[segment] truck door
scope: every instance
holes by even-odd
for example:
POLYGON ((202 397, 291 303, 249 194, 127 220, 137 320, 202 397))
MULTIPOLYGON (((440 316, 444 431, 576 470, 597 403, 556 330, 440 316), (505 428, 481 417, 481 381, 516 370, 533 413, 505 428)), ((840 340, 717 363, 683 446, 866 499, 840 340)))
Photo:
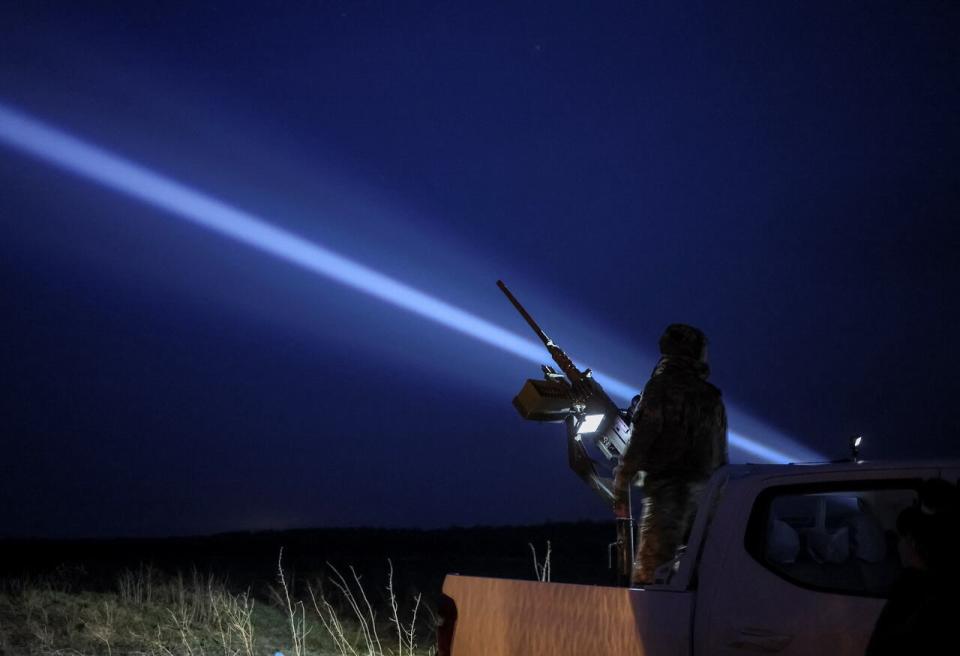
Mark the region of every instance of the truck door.
POLYGON ((705 549, 698 589, 698 602, 695 623, 695 654, 744 654, 751 653, 863 655, 889 587, 901 573, 895 527, 898 513, 915 502, 920 480, 937 475, 936 469, 889 472, 866 472, 862 480, 850 480, 856 473, 845 472, 843 478, 790 476, 760 482, 751 490, 746 490, 725 519, 728 531, 726 548, 705 549), (742 516, 736 519, 736 505, 742 516))

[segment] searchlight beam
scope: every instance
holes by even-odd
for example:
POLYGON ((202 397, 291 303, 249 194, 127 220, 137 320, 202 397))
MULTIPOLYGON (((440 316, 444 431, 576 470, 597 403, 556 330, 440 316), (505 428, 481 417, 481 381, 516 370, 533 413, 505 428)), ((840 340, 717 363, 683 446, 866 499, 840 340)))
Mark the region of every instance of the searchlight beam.
MULTIPOLYGON (((191 223, 293 264, 529 361, 540 363, 543 358, 541 345, 506 330, 490 322, 275 225, 262 218, 234 207, 222 201, 60 131, 0 103, 0 143, 54 166, 165 211, 171 216, 191 223)), ((798 460, 786 452, 768 446, 730 430, 730 445, 769 462, 786 462, 798 460)), ((604 387, 622 400, 630 400, 639 387, 599 373, 594 373, 604 387)))

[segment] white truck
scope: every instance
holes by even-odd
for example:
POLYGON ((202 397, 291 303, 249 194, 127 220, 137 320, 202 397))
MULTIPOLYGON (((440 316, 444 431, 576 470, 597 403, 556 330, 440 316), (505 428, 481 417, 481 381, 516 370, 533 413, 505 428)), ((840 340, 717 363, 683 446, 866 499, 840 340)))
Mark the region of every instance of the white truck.
POLYGON ((862 655, 889 588, 900 572, 895 525, 898 512, 917 501, 918 485, 925 479, 941 477, 957 484, 960 462, 850 462, 815 465, 727 465, 716 472, 705 491, 686 547, 673 563, 659 569, 657 583, 643 588, 592 586, 447 575, 444 584, 443 620, 439 637, 441 656, 609 656, 649 654, 686 655, 781 654, 862 655))
MULTIPOLYGON (((657 570, 656 583, 642 588, 573 585, 449 575, 444 582, 438 643, 439 656, 561 656, 641 654, 704 655, 756 653, 862 655, 890 586, 901 570, 895 526, 900 511, 917 502, 921 481, 940 477, 956 484, 960 471, 960 462, 861 462, 856 454, 859 441, 851 441, 852 457, 848 461, 808 465, 727 465, 716 471, 701 497, 686 548, 657 570)), ((513 402, 523 419, 565 423, 569 465, 607 504, 613 502, 612 480, 603 474, 620 461, 631 439, 631 411, 621 411, 588 369, 583 371, 544 332, 501 280, 497 284, 542 342, 560 371, 543 365, 543 380, 527 380, 513 402)), ((631 513, 617 519, 617 571, 627 576, 632 568, 634 532, 631 513)))

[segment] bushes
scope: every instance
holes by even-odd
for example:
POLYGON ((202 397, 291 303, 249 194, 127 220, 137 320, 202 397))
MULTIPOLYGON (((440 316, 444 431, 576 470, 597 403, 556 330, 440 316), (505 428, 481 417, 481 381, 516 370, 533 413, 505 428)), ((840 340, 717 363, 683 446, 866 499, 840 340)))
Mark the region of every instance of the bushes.
POLYGON ((195 571, 187 575, 165 575, 146 565, 122 573, 108 591, 93 591, 72 580, 49 577, 34 580, 14 579, 0 582, 0 656, 27 655, 90 656, 259 656, 279 651, 290 656, 319 656, 325 654, 360 656, 413 656, 430 652, 416 647, 418 632, 428 638, 432 627, 417 619, 420 597, 411 600, 412 612, 404 621, 393 589, 392 571, 381 598, 375 597, 373 603, 361 584, 361 577, 351 568, 351 583, 332 566, 329 579, 314 581, 300 590, 282 571, 282 559, 278 564, 278 586, 273 586, 273 594, 257 597, 252 590, 231 589, 227 581, 195 571), (389 646, 379 636, 394 634, 389 646))

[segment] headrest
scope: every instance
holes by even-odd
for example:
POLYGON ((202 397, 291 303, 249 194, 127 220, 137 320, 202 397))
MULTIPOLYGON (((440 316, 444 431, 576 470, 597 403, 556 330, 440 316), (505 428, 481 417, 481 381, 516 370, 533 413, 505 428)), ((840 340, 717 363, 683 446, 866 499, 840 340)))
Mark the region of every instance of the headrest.
POLYGON ((779 564, 790 564, 795 562, 800 548, 799 536, 794 528, 784 521, 774 518, 768 530, 766 545, 766 559, 779 564))
POLYGON ((819 529, 811 529, 805 532, 807 552, 816 563, 830 563, 837 564, 845 562, 849 558, 850 549, 849 532, 848 527, 844 527, 832 533, 819 529))

